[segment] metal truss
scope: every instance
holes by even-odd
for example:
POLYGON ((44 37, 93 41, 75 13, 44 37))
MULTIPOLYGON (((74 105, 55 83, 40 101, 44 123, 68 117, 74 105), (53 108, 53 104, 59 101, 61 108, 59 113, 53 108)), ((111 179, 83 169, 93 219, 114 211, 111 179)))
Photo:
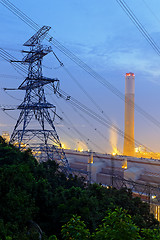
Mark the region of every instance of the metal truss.
POLYGON ((114 175, 112 177, 112 187, 114 187, 118 189, 125 188, 129 189, 132 191, 133 195, 140 197, 143 201, 150 203, 148 204, 153 204, 160 205, 160 187, 151 185, 152 184, 144 183, 145 184, 137 182, 131 180, 127 180, 121 177, 114 175))
POLYGON ((57 161, 63 172, 68 175, 72 172, 67 159, 54 125, 55 116, 59 117, 56 113, 56 108, 53 104, 49 103, 46 99, 44 87, 45 85, 50 84, 53 89, 55 94, 58 94, 59 80, 55 78, 48 78, 43 76, 42 71, 42 63, 43 57, 52 52, 52 48, 47 46, 43 46, 41 43, 50 29, 51 28, 47 26, 43 26, 40 30, 29 39, 29 40, 23 44, 31 49, 23 51, 26 55, 20 62, 23 64, 28 65, 28 75, 21 85, 19 86, 18 90, 25 90, 25 96, 23 102, 17 107, 21 111, 13 132, 11 136, 10 143, 14 144, 22 150, 28 148, 32 149, 33 153, 38 161, 46 161, 50 159, 57 161))

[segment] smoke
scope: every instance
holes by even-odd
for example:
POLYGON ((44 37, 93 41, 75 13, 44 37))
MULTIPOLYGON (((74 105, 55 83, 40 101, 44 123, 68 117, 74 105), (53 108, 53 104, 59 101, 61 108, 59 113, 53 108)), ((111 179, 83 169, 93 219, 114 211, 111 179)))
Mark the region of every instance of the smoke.
POLYGON ((110 142, 112 149, 112 153, 115 154, 119 154, 119 151, 117 147, 118 138, 118 134, 117 133, 112 127, 111 125, 110 132, 110 142))

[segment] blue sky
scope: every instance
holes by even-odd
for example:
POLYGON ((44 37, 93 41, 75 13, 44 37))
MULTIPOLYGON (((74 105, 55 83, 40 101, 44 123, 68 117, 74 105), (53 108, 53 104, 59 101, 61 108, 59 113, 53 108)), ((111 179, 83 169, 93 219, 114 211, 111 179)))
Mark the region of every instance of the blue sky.
MULTIPOLYGON (((125 72, 135 72, 135 102, 147 112, 159 120, 160 116, 159 101, 160 103, 160 58, 149 45, 118 4, 116 0, 103 0, 99 1, 95 0, 52 0, 41 1, 35 0, 19 1, 15 0, 13 3, 37 23, 41 26, 48 25, 52 27, 50 34, 112 84, 118 88, 123 94, 125 90, 125 72)), ((96 151, 99 146, 103 152, 112 152, 111 144, 106 140, 110 138, 110 129, 105 128, 85 115, 86 121, 71 107, 67 105, 64 101, 53 96, 48 91, 47 96, 50 102, 55 101, 57 105, 57 113, 65 118, 65 113, 73 123, 84 135, 83 139, 71 130, 72 126, 68 127, 57 119, 55 123, 60 138, 69 146, 73 148, 79 143, 86 142, 84 145, 88 144, 88 148, 96 151), (65 132, 72 136, 72 140, 63 133, 65 132), (97 146, 87 141, 87 139, 92 140, 97 146), (100 130, 100 134, 96 133, 100 130), (86 122, 89 121, 90 125, 86 122)), ((94 99, 97 103, 110 118, 120 129, 124 130, 124 102, 83 71, 59 51, 53 48, 54 51, 74 77, 94 99)), ((20 59, 24 56, 19 51, 23 48, 22 44, 33 35, 34 31, 26 25, 1 4, 0 7, 0 23, 1 29, 0 42, 0 46, 8 51, 14 56, 20 59)), ((127 3, 137 17, 159 46, 160 28, 160 20, 159 16, 160 2, 157 0, 148 1, 150 0, 126 0, 127 3)), ((80 101, 92 109, 97 110, 77 85, 65 72, 63 68, 57 68, 58 64, 52 56, 47 56, 44 61, 44 72, 46 76, 59 78, 61 82, 61 88, 80 101)), ((138 113, 135 111, 135 138, 155 151, 160 151, 160 129, 152 124, 138 113)), ((6 87, 18 87, 24 78, 10 64, 0 59, 0 76, 1 88, 6 87), (6 75, 12 75, 12 77, 6 77, 6 75)), ((23 99, 23 93, 10 93, 12 97, 9 96, 1 90, 0 95, 0 104, 9 105, 16 105, 21 103, 16 99, 23 99)), ((16 121, 1 111, 0 126, 0 133, 7 130, 11 133, 16 121)), ((123 150, 123 139, 119 137, 114 137, 119 149, 123 150)), ((15 112, 7 112, 17 120, 19 114, 16 110, 15 112)))

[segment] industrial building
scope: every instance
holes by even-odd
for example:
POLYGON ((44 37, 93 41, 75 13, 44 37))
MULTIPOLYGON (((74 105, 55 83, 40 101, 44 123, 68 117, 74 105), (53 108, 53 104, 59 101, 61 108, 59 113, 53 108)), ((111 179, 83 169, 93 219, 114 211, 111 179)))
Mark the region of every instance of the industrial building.
POLYGON ((90 172, 90 177, 91 183, 97 183, 101 184, 106 187, 111 186, 118 188, 124 187, 128 187, 133 191, 133 195, 141 197, 142 200, 150 203, 151 209, 157 219, 160 220, 160 160, 156 159, 138 158, 129 156, 119 155, 104 154, 87 152, 78 152, 80 151, 66 149, 65 152, 71 168, 90 172), (121 183, 125 181, 125 186, 121 183))

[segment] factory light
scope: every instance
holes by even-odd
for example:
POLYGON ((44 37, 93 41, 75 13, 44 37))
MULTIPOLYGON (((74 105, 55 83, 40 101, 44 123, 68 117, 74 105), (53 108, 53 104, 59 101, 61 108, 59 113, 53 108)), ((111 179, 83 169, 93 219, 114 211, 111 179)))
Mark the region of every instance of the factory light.
POLYGON ((156 199, 156 196, 154 195, 150 198, 155 199, 156 199))

